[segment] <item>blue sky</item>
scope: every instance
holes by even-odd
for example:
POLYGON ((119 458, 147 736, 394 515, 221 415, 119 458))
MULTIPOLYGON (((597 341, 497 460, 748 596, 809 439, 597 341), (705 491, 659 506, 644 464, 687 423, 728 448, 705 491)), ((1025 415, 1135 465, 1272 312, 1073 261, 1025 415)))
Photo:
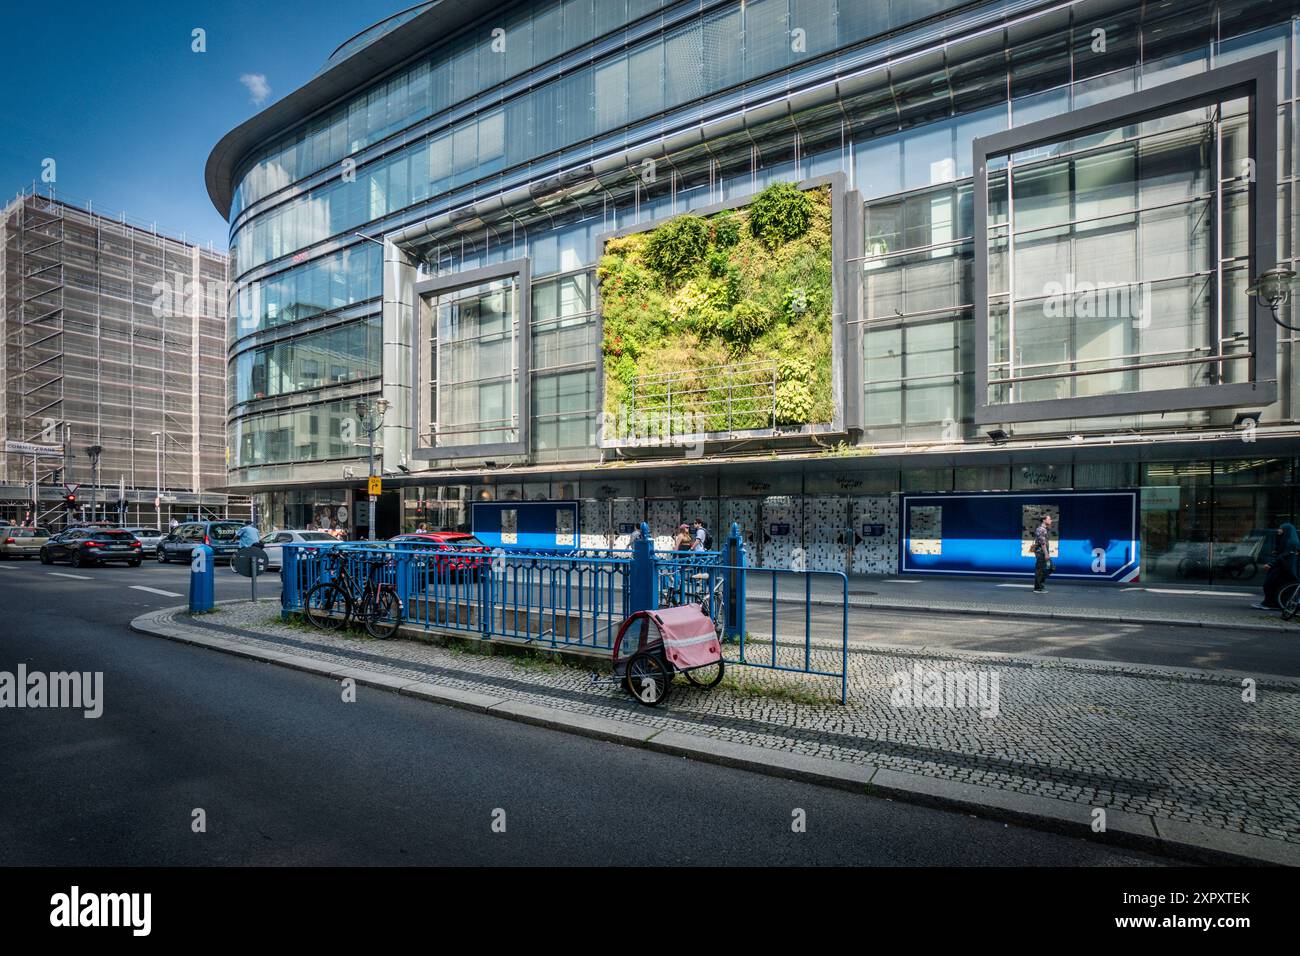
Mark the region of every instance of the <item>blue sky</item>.
POLYGON ((209 151, 228 130, 310 79, 337 45, 374 22, 411 5, 414 0, 258 0, 142 2, 65 1, 52 4, 29 4, 7 16, 8 39, 0 64, 0 160, 0 201, 41 178, 44 159, 55 159, 56 195, 93 202, 96 209, 157 223, 160 230, 226 246, 227 227, 207 197, 202 174, 209 151), (263 76, 270 92, 262 106, 254 105, 245 76, 263 76), (205 29, 207 53, 191 52, 193 28, 205 29))

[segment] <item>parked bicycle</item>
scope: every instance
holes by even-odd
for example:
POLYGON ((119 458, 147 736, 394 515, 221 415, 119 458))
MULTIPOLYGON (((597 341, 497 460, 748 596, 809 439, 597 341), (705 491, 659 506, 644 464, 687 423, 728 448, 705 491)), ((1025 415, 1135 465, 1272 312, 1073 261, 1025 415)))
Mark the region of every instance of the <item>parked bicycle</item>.
POLYGON ((322 554, 321 560, 324 568, 330 571, 330 579, 317 584, 309 590, 304 601, 305 615, 311 624, 323 630, 334 631, 346 626, 354 619, 361 623, 370 635, 379 639, 391 638, 397 631, 404 617, 404 609, 393 584, 378 580, 380 570, 394 565, 391 557, 364 557, 357 559, 365 566, 364 581, 357 581, 350 572, 346 552, 332 551, 322 554))

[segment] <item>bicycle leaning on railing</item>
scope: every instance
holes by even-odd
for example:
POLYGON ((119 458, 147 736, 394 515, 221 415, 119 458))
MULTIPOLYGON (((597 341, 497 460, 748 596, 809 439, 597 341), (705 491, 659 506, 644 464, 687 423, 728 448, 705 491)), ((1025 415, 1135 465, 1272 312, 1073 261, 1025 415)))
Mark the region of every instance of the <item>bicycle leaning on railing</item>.
POLYGON ((355 618, 370 635, 381 640, 392 637, 402 623, 404 610, 394 584, 376 580, 379 569, 394 564, 391 556, 368 556, 356 558, 365 566, 364 581, 358 582, 348 570, 349 562, 341 552, 327 552, 322 555, 322 563, 331 573, 330 579, 316 584, 308 592, 304 600, 304 613, 310 623, 323 630, 339 630, 355 618))

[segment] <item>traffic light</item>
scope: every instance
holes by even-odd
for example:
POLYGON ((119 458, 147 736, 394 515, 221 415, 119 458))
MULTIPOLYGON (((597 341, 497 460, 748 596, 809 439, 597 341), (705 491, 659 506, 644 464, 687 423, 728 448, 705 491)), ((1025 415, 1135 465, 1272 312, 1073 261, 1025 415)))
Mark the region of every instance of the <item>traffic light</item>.
POLYGON ((68 493, 64 495, 64 500, 67 510, 75 510, 76 504, 76 497, 75 493, 68 493))

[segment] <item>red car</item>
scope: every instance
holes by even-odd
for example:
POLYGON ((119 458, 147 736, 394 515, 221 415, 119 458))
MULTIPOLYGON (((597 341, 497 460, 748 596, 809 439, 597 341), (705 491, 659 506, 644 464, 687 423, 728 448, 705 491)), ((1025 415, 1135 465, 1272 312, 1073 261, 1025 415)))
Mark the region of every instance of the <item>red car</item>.
POLYGON ((490 565, 490 549, 471 534, 451 531, 419 532, 398 535, 388 540, 403 550, 433 551, 440 552, 435 559, 436 574, 441 578, 456 577, 467 574, 476 578, 481 569, 490 565))

